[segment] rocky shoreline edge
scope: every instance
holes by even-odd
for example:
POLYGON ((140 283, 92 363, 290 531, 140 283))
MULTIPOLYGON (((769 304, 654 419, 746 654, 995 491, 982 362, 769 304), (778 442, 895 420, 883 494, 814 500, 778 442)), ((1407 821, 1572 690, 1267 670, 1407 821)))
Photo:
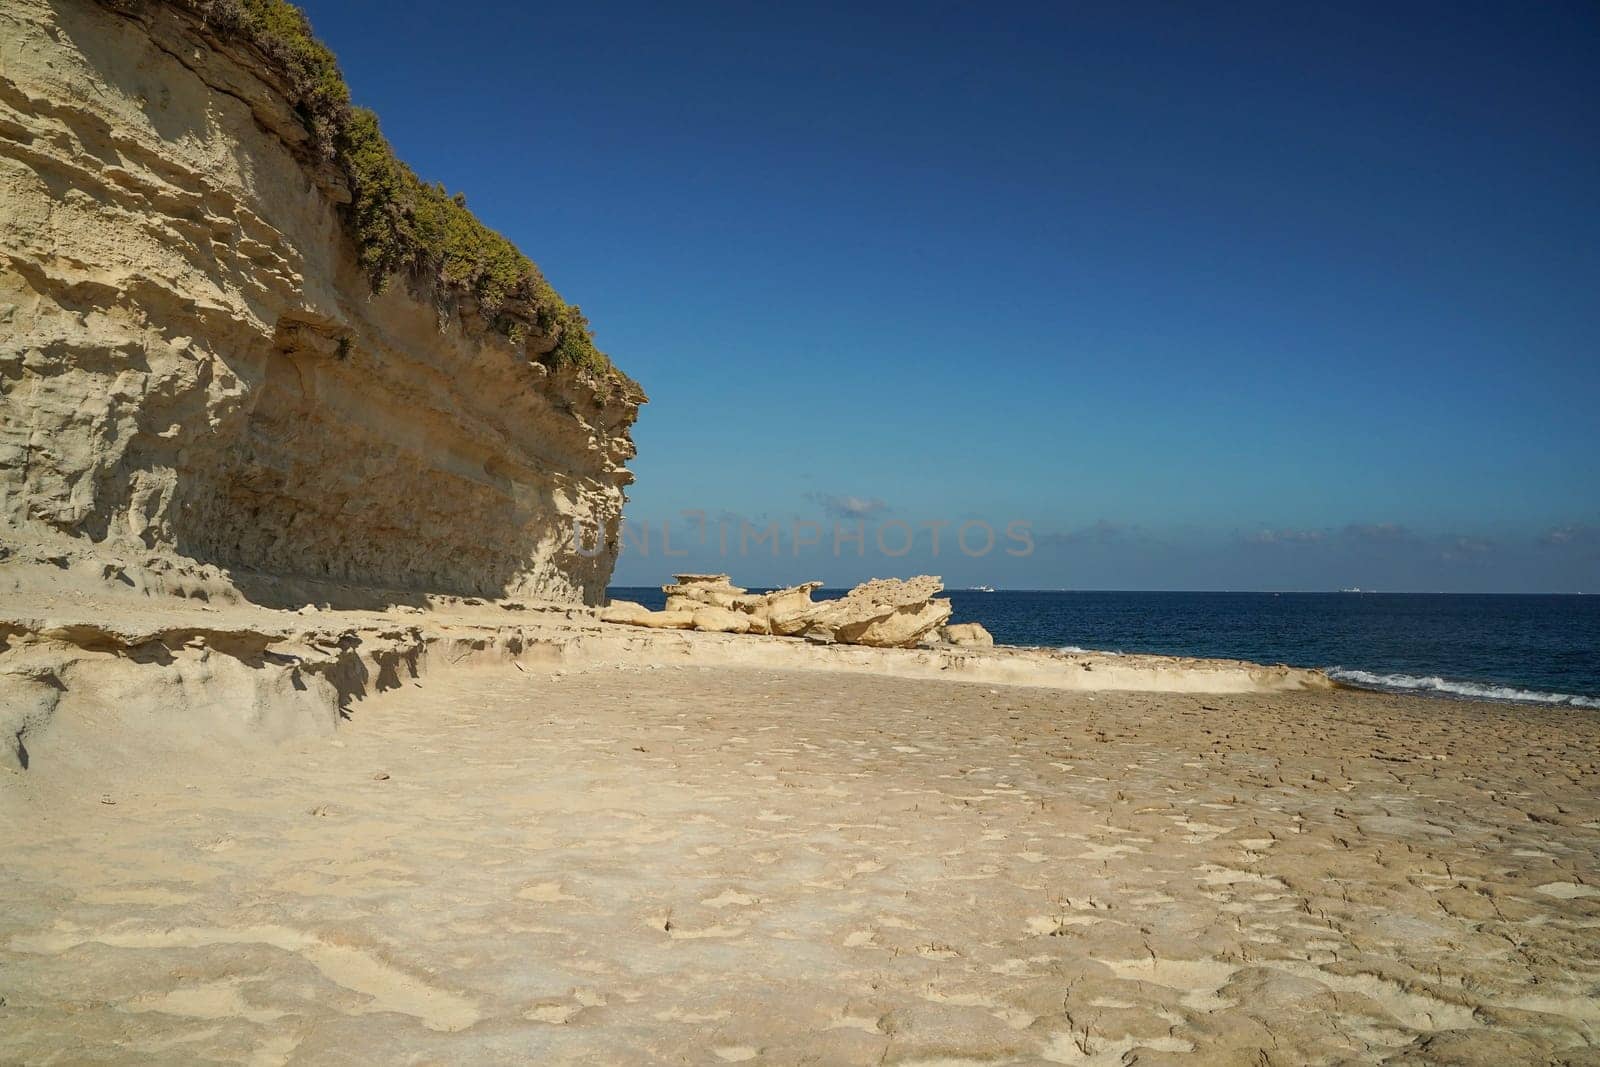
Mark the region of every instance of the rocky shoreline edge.
MULTIPOLYGON (((601 665, 738 667, 833 672, 1055 689, 1195 693, 1242 693, 1332 689, 1333 683, 1320 671, 1239 661, 960 645, 921 633, 912 647, 886 647, 818 641, 815 625, 794 636, 653 628, 606 619, 617 609, 436 596, 383 611, 265 608, 245 603, 210 603, 133 594, 94 596, 81 590, 10 595, 0 613, 0 763, 24 771, 51 749, 56 725, 64 718, 113 718, 141 727, 270 740, 333 733, 354 706, 392 689, 422 685, 428 675, 441 670, 482 669, 551 674, 601 665)), ((817 604, 837 620, 850 598, 817 604)))

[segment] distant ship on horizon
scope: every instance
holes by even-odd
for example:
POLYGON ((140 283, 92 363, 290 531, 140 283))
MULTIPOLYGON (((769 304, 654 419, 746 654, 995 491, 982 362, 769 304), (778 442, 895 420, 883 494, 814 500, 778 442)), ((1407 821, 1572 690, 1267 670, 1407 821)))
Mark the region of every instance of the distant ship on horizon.
POLYGON ((987 585, 977 585, 969 587, 967 591, 988 592, 994 592, 996 591, 994 587, 987 585))

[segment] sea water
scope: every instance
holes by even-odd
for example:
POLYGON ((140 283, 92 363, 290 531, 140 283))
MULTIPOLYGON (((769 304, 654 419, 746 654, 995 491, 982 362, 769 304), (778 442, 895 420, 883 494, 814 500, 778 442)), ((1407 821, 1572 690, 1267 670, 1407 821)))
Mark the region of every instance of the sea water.
MULTIPOLYGON (((1600 596, 1337 593, 1103 592, 999 590, 995 592, 951 590, 955 621, 978 621, 1002 644, 1114 652, 1232 658, 1327 669, 1334 678, 1357 687, 1435 695, 1600 709, 1600 596)), ((659 589, 617 588, 611 595, 659 609, 665 600, 659 589)), ((843 592, 824 590, 818 599, 843 592)))

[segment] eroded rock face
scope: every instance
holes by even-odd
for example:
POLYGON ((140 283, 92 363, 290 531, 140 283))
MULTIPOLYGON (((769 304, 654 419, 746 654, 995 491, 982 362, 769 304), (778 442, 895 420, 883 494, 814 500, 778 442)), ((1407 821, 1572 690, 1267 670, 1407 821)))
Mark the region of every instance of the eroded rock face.
POLYGON ((816 602, 810 596, 822 583, 810 582, 764 594, 753 594, 731 583, 730 575, 679 574, 674 584, 662 586, 667 596, 664 612, 651 612, 632 602, 616 601, 601 611, 603 620, 652 627, 675 626, 687 617, 695 630, 718 632, 803 636, 812 641, 888 647, 910 647, 937 631, 950 617, 951 601, 934 597, 943 587, 939 577, 921 576, 907 580, 877 579, 858 586, 840 599, 816 602))
POLYGON ((602 621, 659 629, 694 629, 695 621, 694 612, 680 610, 652 611, 635 602, 619 600, 609 603, 601 609, 599 616, 602 621))
POLYGON ((9 0, 0 12, 7 59, 0 71, 0 536, 186 557, 234 571, 403 589, 600 602, 615 559, 632 424, 641 398, 615 384, 538 364, 541 338, 523 345, 466 331, 395 282, 386 294, 373 296, 336 211, 347 192, 303 156, 305 132, 263 70, 243 52, 217 47, 188 17, 166 5, 144 5, 135 19, 83 1, 9 0), (574 522, 584 528, 586 555, 573 549, 574 522))
POLYGON ((693 610, 704 605, 727 609, 732 609, 748 600, 746 590, 731 584, 730 576, 726 574, 707 575, 695 574, 675 574, 676 583, 662 587, 667 597, 666 610, 693 610))
POLYGON ((907 647, 915 644, 925 634, 936 629, 948 620, 952 610, 950 601, 933 598, 943 588, 941 578, 924 575, 907 580, 877 579, 858 585, 842 598, 822 603, 804 633, 807 638, 880 647, 907 647))
POLYGON ((807 629, 819 606, 811 598, 811 594, 824 583, 817 581, 812 581, 766 594, 757 613, 765 618, 771 633, 786 636, 798 636, 807 629))
POLYGON ((713 606, 704 606, 692 612, 693 628, 702 632, 747 633, 751 628, 751 616, 741 612, 713 606))
POLYGON ((958 647, 992 647, 995 643, 992 635, 981 624, 973 622, 947 625, 939 632, 945 642, 958 647))
POLYGON ((676 583, 662 587, 667 596, 665 608, 669 611, 693 611, 704 605, 745 613, 749 617, 748 632, 786 636, 799 636, 810 626, 821 606, 811 600, 811 593, 822 586, 821 582, 809 582, 763 594, 749 594, 745 588, 733 585, 728 574, 675 574, 676 583))

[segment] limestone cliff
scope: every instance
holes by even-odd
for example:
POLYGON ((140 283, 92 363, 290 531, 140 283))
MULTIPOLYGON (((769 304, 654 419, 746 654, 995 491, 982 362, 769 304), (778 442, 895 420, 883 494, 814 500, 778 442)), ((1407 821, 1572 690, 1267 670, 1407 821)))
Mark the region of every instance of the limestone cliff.
POLYGON ((181 6, 150 3, 125 11, 84 0, 5 0, 0 5, 0 553, 40 544, 128 559, 217 565, 241 588, 250 580, 313 579, 353 586, 599 602, 614 562, 632 424, 644 396, 622 376, 540 359, 554 340, 469 328, 460 312, 403 283, 375 295, 340 213, 350 194, 340 175, 306 150, 311 136, 262 57, 219 38, 181 6), (600 553, 587 557, 572 550, 573 521, 604 532, 600 553))

